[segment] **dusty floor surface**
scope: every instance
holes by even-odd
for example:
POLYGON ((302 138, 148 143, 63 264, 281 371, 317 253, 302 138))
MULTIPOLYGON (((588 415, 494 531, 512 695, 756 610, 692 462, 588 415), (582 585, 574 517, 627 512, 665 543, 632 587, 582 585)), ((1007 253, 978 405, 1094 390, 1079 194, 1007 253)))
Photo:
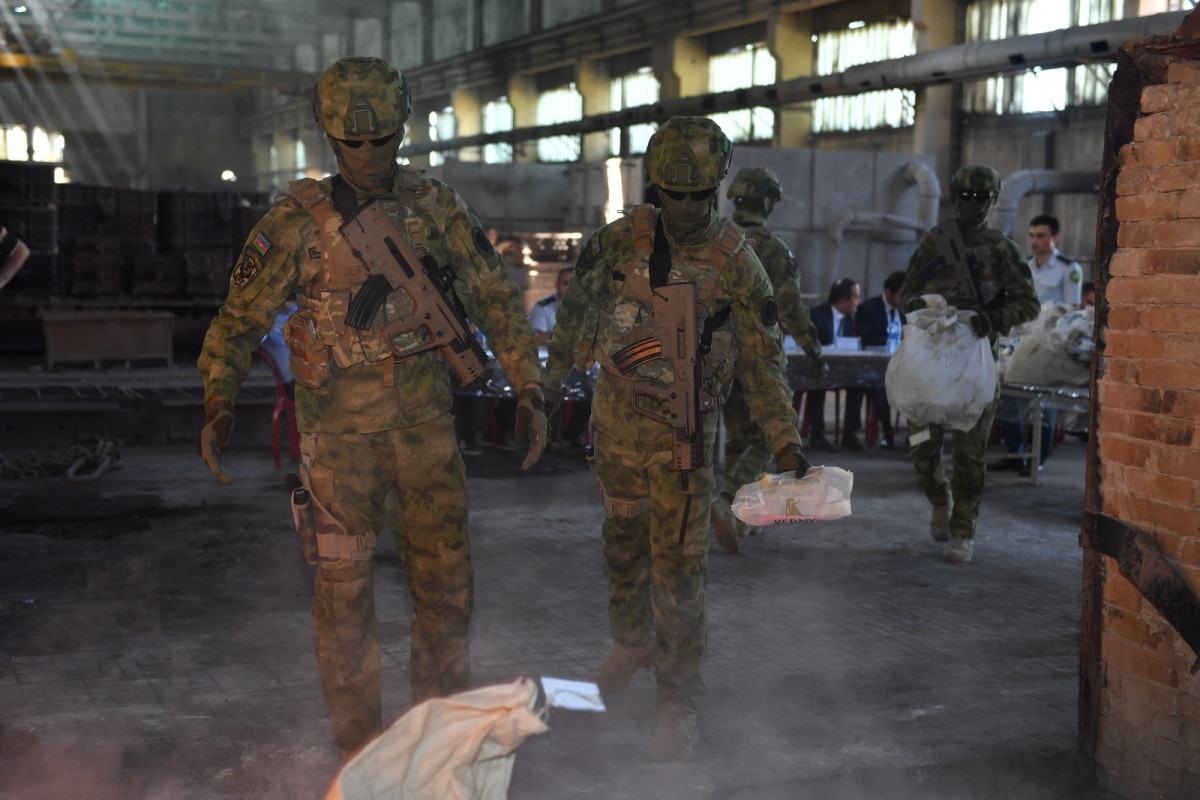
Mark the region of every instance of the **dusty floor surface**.
MULTIPOLYGON (((713 549, 709 566, 709 633, 699 746, 689 762, 652 765, 645 754, 654 723, 652 676, 642 672, 604 715, 552 711, 549 731, 519 748, 509 797, 536 800, 564 798, 1024 798, 1098 797, 1075 753, 1081 556, 1077 540, 1083 497, 1084 444, 1068 437, 1051 458, 1040 488, 1010 472, 989 475, 974 563, 947 566, 928 534, 928 509, 904 452, 833 453, 814 459, 854 471, 853 516, 834 522, 781 526, 746 541, 737 556, 713 549)), ((310 612, 312 569, 302 560, 282 483, 266 446, 233 448, 227 458, 237 483, 224 487, 208 476, 191 443, 122 447, 120 466, 93 483, 71 485, 58 478, 0 482, 3 546, 0 583, 0 800, 147 798, 162 800, 317 798, 339 766, 317 680, 310 612)), ((475 686, 531 674, 586 679, 607 650, 606 581, 598 540, 602 513, 592 480, 579 454, 549 454, 531 473, 519 473, 519 455, 489 452, 468 461, 472 535, 477 576, 472 648, 475 686)), ((385 719, 406 710, 409 607, 401 567, 389 542, 378 559, 385 719)))

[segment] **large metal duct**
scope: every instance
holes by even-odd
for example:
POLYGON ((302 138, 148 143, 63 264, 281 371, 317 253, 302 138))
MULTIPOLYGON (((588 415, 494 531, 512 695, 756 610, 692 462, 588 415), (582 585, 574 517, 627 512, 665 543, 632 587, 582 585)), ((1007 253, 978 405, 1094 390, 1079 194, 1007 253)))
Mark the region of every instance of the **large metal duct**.
POLYGON ((770 85, 666 100, 658 103, 589 116, 581 120, 409 145, 400 149, 400 155, 413 156, 435 151, 450 151, 492 143, 515 143, 559 135, 573 135, 598 132, 634 124, 664 121, 673 115, 703 115, 758 106, 773 107, 831 96, 849 95, 888 88, 913 88, 987 76, 1019 72, 1034 67, 1053 67, 1113 59, 1124 41, 1175 32, 1190 11, 1177 11, 1000 40, 961 44, 906 57, 856 66, 837 74, 796 78, 770 85))
POLYGON ((920 216, 926 230, 931 229, 937 224, 940 207, 941 190, 939 181, 933 168, 921 161, 911 161, 906 164, 902 173, 904 178, 911 183, 915 183, 919 188, 921 200, 920 216))
MULTIPOLYGON (((913 242, 930 228, 922 220, 898 215, 873 212, 855 211, 846 211, 839 215, 826 233, 829 240, 826 250, 822 284, 825 288, 831 286, 837 271, 840 247, 844 232, 848 230, 859 230, 877 232, 883 240, 893 242, 913 242)), ((866 265, 867 271, 863 278, 864 285, 868 283, 870 265, 866 265)))
POLYGON ((1071 172, 1042 169, 1028 169, 1014 172, 1003 179, 1002 187, 994 207, 990 212, 994 227, 1012 237, 1015 229, 1019 202, 1025 195, 1033 193, 1075 193, 1079 194, 1098 193, 1100 178, 1099 173, 1094 171, 1071 172))

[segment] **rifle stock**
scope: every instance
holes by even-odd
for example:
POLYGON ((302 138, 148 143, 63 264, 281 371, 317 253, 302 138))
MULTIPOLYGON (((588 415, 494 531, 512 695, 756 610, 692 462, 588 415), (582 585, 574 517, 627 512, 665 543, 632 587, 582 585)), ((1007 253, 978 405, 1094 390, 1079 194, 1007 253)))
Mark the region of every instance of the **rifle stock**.
POLYGON ((379 202, 374 200, 341 226, 341 234, 371 275, 347 305, 346 324, 359 329, 370 328, 390 292, 403 289, 413 303, 413 312, 400 319, 386 321, 378 327, 395 356, 401 358, 434 349, 455 369, 465 386, 482 376, 487 357, 469 328, 469 324, 455 297, 449 280, 431 259, 422 260, 379 202), (414 332, 424 340, 405 349, 396 345, 395 336, 414 332))

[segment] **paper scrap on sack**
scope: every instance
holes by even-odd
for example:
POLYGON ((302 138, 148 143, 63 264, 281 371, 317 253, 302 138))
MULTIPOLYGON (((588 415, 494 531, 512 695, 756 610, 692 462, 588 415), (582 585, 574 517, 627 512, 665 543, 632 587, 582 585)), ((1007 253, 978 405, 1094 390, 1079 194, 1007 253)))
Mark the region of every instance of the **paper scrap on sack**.
POLYGON ((963 431, 973 428, 988 405, 994 399, 997 387, 997 369, 988 337, 977 337, 968 322, 973 312, 950 307, 941 295, 923 295, 927 307, 908 313, 900 346, 890 358, 885 376, 886 390, 890 406, 905 416, 911 425, 937 424, 963 431))
POLYGON ((791 473, 766 473, 756 482, 745 485, 738 490, 731 505, 734 515, 747 524, 759 527, 787 522, 829 520, 851 515, 851 494, 854 474, 842 468, 819 466, 811 468, 800 478, 791 473))
POLYGON ((537 680, 522 678, 508 684, 493 685, 419 703, 368 744, 342 768, 326 794, 326 800, 412 800, 434 798, 441 800, 506 800, 517 748, 528 737, 548 731, 537 680))

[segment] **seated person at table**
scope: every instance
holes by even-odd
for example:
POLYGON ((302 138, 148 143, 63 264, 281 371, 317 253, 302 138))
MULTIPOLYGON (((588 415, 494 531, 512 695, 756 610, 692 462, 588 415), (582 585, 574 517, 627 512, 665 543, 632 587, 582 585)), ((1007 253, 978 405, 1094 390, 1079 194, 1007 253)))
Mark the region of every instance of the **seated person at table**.
MULTIPOLYGON (((905 271, 897 270, 885 280, 882 294, 863 301, 855 313, 855 319, 861 343, 864 347, 886 346, 889 323, 896 319, 902 326, 906 321, 905 316, 900 309, 900 290, 905 278, 905 271)), ((867 389, 867 396, 873 407, 883 435, 880 446, 887 449, 894 449, 895 441, 890 409, 884 383, 879 383, 867 389)))
MULTIPOLYGON (((836 335, 840 337, 858 337, 855 314, 861 298, 859 286, 854 280, 846 278, 836 281, 830 289, 828 301, 810 308, 810 316, 817 331, 819 343, 824 346, 832 345, 836 335)), ((864 392, 862 388, 850 387, 845 390, 847 398, 841 446, 853 450, 862 450, 862 444, 858 441, 857 432, 861 427, 861 408, 864 392)), ((822 390, 807 391, 808 418, 810 425, 810 445, 816 449, 832 451, 834 446, 824 437, 825 420, 824 416, 826 391, 822 390)))

